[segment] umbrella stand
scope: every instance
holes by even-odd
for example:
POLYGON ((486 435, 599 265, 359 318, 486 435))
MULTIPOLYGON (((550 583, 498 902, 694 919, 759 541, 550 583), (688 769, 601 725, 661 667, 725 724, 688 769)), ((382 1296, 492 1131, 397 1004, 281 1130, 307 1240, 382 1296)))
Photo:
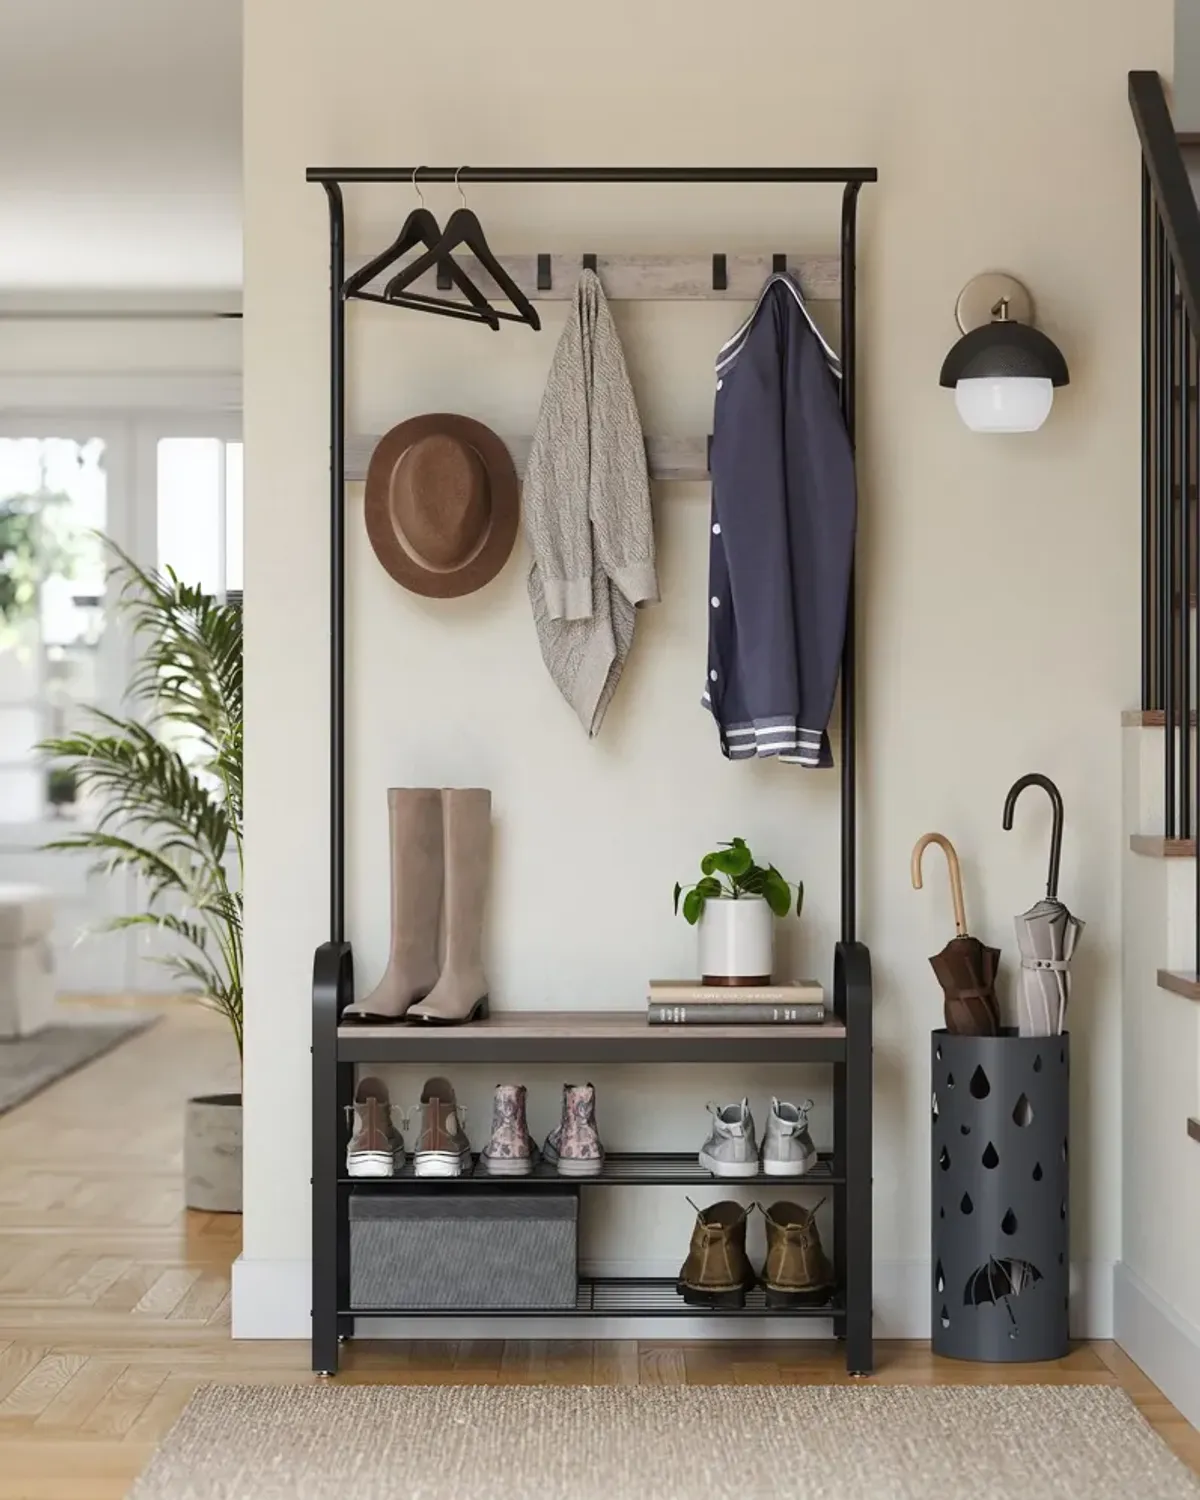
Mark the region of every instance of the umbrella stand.
POLYGON ((994 985, 1000 957, 1000 950, 986 946, 968 933, 960 865, 956 851, 950 840, 940 833, 930 832, 917 841, 911 856, 911 878, 914 889, 922 889, 922 856, 931 842, 943 849, 948 863, 956 936, 940 953, 929 959, 944 994, 944 1016, 947 1029, 955 1034, 976 1035, 996 1035, 1000 1029, 1000 1015, 994 985))
POLYGON ((931 1331, 934 1353, 953 1358, 1002 1363, 1058 1359, 1068 1351, 1069 1245, 1069 1037, 964 1036, 936 1030, 931 1037, 931 1331))

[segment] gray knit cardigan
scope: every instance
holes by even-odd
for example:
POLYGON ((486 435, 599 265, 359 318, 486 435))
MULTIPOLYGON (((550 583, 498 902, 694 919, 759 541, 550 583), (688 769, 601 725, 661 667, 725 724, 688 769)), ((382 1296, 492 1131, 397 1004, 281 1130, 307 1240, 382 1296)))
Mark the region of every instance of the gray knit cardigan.
POLYGON ((556 348, 526 468, 523 491, 523 519, 533 558, 528 585, 541 652, 551 676, 591 737, 597 733, 632 645, 636 606, 659 600, 652 519, 643 435, 620 341, 597 274, 584 270, 578 282, 569 319, 556 348))

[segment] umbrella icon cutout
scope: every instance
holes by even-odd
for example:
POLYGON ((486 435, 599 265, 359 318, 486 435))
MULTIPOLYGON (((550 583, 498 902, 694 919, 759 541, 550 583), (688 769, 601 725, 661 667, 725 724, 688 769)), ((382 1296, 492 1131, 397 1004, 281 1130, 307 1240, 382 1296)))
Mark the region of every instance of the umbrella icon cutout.
POLYGON ((1010 1299, 1018 1296, 1026 1289, 1042 1279, 1042 1273, 1029 1261, 1017 1258, 992 1258, 970 1275, 964 1293, 964 1305, 978 1307, 986 1303, 999 1305, 1002 1301, 1012 1325, 1008 1338, 1015 1339, 1019 1330, 1010 1299))

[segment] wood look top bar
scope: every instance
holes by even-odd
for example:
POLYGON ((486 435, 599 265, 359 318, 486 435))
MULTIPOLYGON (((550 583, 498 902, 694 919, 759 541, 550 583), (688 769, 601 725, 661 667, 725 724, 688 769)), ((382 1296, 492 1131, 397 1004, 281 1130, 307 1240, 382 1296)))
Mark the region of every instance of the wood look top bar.
POLYGON ((579 1062, 837 1060, 845 1054, 846 1029, 834 1018, 820 1025, 715 1025, 711 1026, 649 1025, 642 1010, 601 1012, 558 1012, 515 1011, 494 1013, 490 1019, 458 1027, 341 1025, 338 1029, 338 1055, 342 1061, 574 1061, 579 1062))

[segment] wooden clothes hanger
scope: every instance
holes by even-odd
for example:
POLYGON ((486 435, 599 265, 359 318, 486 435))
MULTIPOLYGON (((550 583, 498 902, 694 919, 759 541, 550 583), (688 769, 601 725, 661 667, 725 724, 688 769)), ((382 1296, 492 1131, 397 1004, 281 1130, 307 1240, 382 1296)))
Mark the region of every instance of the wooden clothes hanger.
POLYGON ((500 316, 459 264, 436 249, 443 236, 435 217, 426 206, 417 181, 419 167, 413 171, 413 184, 421 205, 411 211, 395 240, 386 248, 349 277, 345 284, 345 296, 374 301, 397 303, 425 311, 486 323, 494 330, 498 330, 500 316), (379 274, 419 245, 424 245, 468 299, 466 304, 410 293, 402 298, 366 293, 364 289, 379 274))
POLYGON ((414 298, 407 305, 434 300, 405 293, 407 288, 436 264, 452 266, 464 276, 450 252, 462 245, 467 248, 517 310, 511 313, 489 307, 494 317, 525 323, 536 331, 541 327, 539 314, 492 252, 478 217, 468 208, 456 172, 455 181, 462 203, 452 214, 439 241, 424 254, 398 272, 384 287, 384 298, 394 302, 414 298))

